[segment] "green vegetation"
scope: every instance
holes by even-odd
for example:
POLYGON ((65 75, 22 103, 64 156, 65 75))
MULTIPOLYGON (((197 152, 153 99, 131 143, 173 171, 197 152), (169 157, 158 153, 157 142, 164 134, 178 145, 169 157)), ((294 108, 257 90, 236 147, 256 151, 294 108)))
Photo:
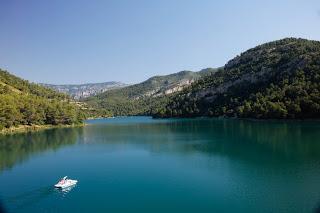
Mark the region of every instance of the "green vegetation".
POLYGON ((89 109, 89 114, 99 116, 111 116, 134 115, 142 115, 154 113, 165 106, 170 95, 176 91, 180 90, 188 85, 195 80, 216 71, 216 69, 207 68, 198 72, 184 71, 164 76, 155 76, 141 83, 118 89, 110 90, 103 93, 83 100, 87 104, 89 109))
POLYGON ((144 115, 148 115, 156 109, 160 109, 165 106, 168 100, 166 96, 158 97, 147 97, 139 99, 132 99, 114 95, 116 96, 109 97, 105 99, 100 100, 100 99, 96 97, 92 97, 86 100, 86 103, 91 107, 86 112, 89 117, 102 117, 121 116, 144 115))
POLYGON ((267 119, 271 118, 282 119, 297 119, 320 118, 320 42, 301 39, 288 38, 260 45, 245 52, 231 60, 223 68, 213 69, 209 68, 198 72, 184 71, 170 75, 153 77, 141 83, 117 89, 113 89, 77 102, 71 101, 67 95, 59 93, 39 85, 30 83, 14 76, 0 69, 0 129, 24 125, 69 125, 81 123, 85 116, 92 117, 105 117, 127 115, 152 115, 156 117, 183 117, 216 116, 267 119))
POLYGON ((30 126, 35 125, 69 125, 82 123, 84 116, 83 112, 76 105, 72 103, 68 96, 54 91, 36 84, 30 83, 15 76, 5 71, 0 69, 0 129, 16 127, 22 125, 26 125, 30 126))
POLYGON ((169 100, 167 105, 152 115, 155 117, 186 117, 209 116, 220 116, 250 118, 267 119, 273 118, 280 119, 295 119, 320 118, 320 42, 301 39, 288 38, 264 44, 249 50, 229 61, 224 68, 210 75, 200 79, 179 93, 175 95, 169 100))

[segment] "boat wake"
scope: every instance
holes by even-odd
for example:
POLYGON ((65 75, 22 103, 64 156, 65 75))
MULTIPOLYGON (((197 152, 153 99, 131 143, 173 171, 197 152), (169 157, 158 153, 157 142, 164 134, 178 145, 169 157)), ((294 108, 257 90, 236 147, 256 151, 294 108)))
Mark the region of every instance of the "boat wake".
POLYGON ((75 188, 76 186, 77 185, 72 185, 72 186, 64 188, 54 188, 54 191, 61 195, 61 198, 65 198, 67 195, 67 194, 71 192, 71 190, 75 188))
POLYGON ((48 199, 65 199, 70 192, 77 186, 75 185, 64 188, 53 188, 51 184, 50 186, 47 186, 31 190, 17 195, 5 198, 1 200, 4 207, 9 206, 11 206, 11 208, 7 210, 10 212, 14 212, 22 210, 27 208, 31 206, 37 205, 42 201, 48 199))
POLYGON ((6 203, 10 204, 7 206, 14 206, 14 209, 11 210, 14 212, 17 210, 22 209, 28 206, 33 205, 46 198, 51 195, 54 191, 52 187, 53 186, 46 186, 44 187, 43 187, 28 191, 14 196, 3 199, 3 203, 6 207, 6 203))

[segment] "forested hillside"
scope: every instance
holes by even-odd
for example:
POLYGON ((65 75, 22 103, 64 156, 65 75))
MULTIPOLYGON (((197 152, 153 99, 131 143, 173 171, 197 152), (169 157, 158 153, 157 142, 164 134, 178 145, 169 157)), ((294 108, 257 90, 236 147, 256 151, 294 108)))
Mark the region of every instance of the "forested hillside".
POLYGON ((67 124, 73 124, 82 123, 84 116, 80 109, 74 104, 70 102, 69 97, 66 95, 27 81, 13 75, 6 71, 0 69, 0 129, 23 125, 41 125, 48 124, 52 125, 67 124))
POLYGON ((208 68, 197 72, 185 71, 163 76, 155 76, 141 83, 129 86, 119 89, 110 90, 95 96, 82 100, 86 103, 95 111, 102 116, 119 115, 130 115, 149 114, 160 108, 163 108, 167 102, 168 97, 172 94, 181 90, 199 78, 214 72, 216 71, 216 69, 208 68))
POLYGON ((168 102, 166 106, 154 113, 154 117, 185 117, 208 116, 221 116, 265 119, 274 118, 281 119, 285 118, 292 119, 320 118, 320 42, 301 39, 288 38, 264 44, 249 50, 229 61, 224 68, 210 75, 199 80, 181 92, 173 96, 168 102))

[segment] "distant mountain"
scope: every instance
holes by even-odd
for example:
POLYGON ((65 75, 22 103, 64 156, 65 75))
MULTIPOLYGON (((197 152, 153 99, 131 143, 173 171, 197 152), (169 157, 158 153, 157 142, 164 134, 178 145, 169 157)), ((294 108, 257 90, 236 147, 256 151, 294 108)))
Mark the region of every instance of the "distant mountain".
POLYGON ((98 109, 102 109, 107 110, 109 114, 118 115, 129 115, 144 114, 148 112, 156 106, 154 105, 162 105, 165 100, 167 96, 179 91, 188 86, 198 79, 204 76, 214 72, 218 69, 208 68, 197 72, 187 71, 183 71, 176 73, 168 75, 160 76, 155 76, 150 78, 144 82, 125 87, 118 89, 110 90, 94 96, 84 99, 87 104, 93 108, 98 109))
POLYGON ((303 39, 287 38, 260 45, 245 52, 231 60, 220 70, 200 79, 181 92, 173 95, 163 108, 159 108, 153 117, 186 117, 209 116, 221 116, 265 119, 274 118, 278 119, 285 118, 291 119, 320 118, 320 42, 303 39))
POLYGON ((121 88, 129 85, 119 82, 112 81, 110 82, 98 83, 78 84, 62 85, 44 84, 40 84, 44 86, 69 95, 73 98, 78 100, 84 98, 95 95, 99 94, 108 90, 119 88, 121 88))
POLYGON ((71 124, 82 123, 84 116, 80 108, 75 103, 71 101, 68 95, 60 93, 48 88, 27 81, 13 75, 6 71, 0 69, 0 130, 6 128, 15 127, 23 125, 29 126, 36 125, 52 125, 71 124))

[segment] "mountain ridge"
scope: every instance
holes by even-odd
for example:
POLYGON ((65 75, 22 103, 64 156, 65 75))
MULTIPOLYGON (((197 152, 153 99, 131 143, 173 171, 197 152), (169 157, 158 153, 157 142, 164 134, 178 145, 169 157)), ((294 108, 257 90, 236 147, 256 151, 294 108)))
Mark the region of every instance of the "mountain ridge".
POLYGON ((77 100, 102 93, 108 90, 120 88, 127 86, 129 85, 121 82, 113 81, 107 81, 109 82, 94 83, 74 84, 55 84, 39 83, 40 85, 56 90, 56 91, 70 95, 73 98, 77 100))
POLYGON ((130 115, 151 113, 150 112, 155 106, 159 107, 166 101, 164 97, 179 91, 201 77, 216 71, 218 69, 212 68, 207 68, 198 72, 188 71, 182 71, 166 75, 160 75, 151 77, 140 83, 118 89, 110 90, 100 94, 84 99, 83 101, 93 108, 105 109, 110 112, 107 114, 118 115, 130 115))
POLYGON ((320 118, 320 42, 311 40, 292 38, 286 38, 259 45, 246 51, 232 59, 225 65, 223 69, 199 80, 183 91, 177 94, 169 100, 166 106, 152 115, 155 117, 187 117, 210 116, 220 116, 264 119, 273 118, 282 119, 286 118, 291 119, 320 118))
MULTIPOLYGON (((23 114, 25 106, 31 113, 35 112, 27 107, 32 106, 34 100, 40 108, 44 106, 52 111, 50 104, 58 105, 63 111, 69 107, 72 113, 64 116, 66 120, 50 121, 54 123, 72 123, 77 121, 79 116, 79 107, 87 113, 90 117, 105 116, 134 115, 151 115, 158 118, 169 117, 179 117, 218 116, 251 118, 266 119, 271 118, 288 119, 320 118, 320 42, 316 41, 298 38, 286 38, 259 45, 244 52, 230 60, 223 67, 215 68, 208 68, 195 72, 185 70, 167 75, 159 75, 151 77, 141 83, 126 85, 120 82, 113 82, 61 85, 42 84, 48 87, 54 87, 58 90, 71 93, 73 89, 81 94, 74 93, 73 97, 81 102, 73 102, 73 105, 78 105, 78 109, 72 106, 69 96, 21 79, 5 71, 0 70, 0 93, 3 97, 3 105, 7 108, 2 112, 10 110, 6 100, 17 107, 15 114, 22 113, 18 120, 30 115, 23 114), (25 105, 18 104, 17 99, 29 104, 25 105), (75 119, 67 122, 69 115, 75 119)), ((19 123, 13 121, 9 124, 1 125, 6 127, 19 123)), ((23 119, 22 123, 33 123, 23 119)), ((42 114, 42 119, 40 123, 46 121, 42 114)))

